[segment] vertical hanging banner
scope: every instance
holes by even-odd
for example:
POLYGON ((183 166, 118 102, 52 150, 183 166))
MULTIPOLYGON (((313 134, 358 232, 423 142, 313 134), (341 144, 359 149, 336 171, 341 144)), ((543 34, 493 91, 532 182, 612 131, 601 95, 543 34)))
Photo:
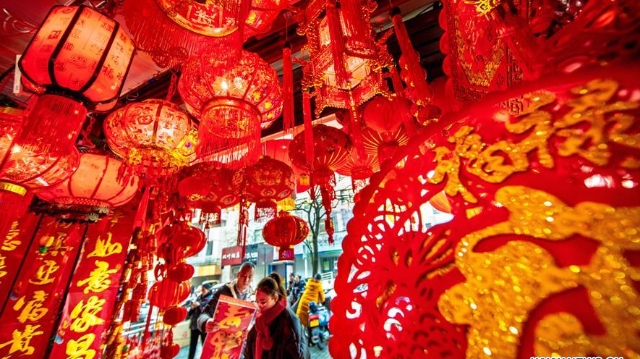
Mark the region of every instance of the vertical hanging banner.
POLYGON ((4 307, 5 303, 9 298, 12 286, 22 262, 26 257, 27 249, 32 238, 38 222, 39 216, 29 212, 18 221, 15 221, 6 235, 0 242, 0 308, 4 307))
POLYGON ((116 210, 108 217, 103 220, 108 221, 106 231, 102 223, 90 226, 86 236, 80 260, 71 280, 60 323, 57 329, 50 358, 87 359, 96 359, 102 357, 101 343, 105 342, 105 336, 112 319, 112 314, 131 236, 134 214, 116 210))
POLYGON ((0 358, 7 359, 26 358, 39 359, 44 358, 51 333, 55 325, 60 307, 65 295, 65 289, 79 253, 84 227, 77 224, 63 224, 50 217, 45 216, 24 258, 24 263, 10 292, 10 296, 3 308, 0 318, 2 329, 0 333, 0 358))

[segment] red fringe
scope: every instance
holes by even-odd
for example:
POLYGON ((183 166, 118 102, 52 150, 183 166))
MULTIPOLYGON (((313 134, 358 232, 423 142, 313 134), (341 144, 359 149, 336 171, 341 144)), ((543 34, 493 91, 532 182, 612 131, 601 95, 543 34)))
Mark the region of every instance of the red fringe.
POLYGON ((315 155, 314 152, 314 141, 313 128, 311 114, 311 105, 310 96, 307 91, 303 91, 303 111, 304 121, 305 143, 305 153, 308 166, 309 173, 313 173, 313 167, 315 155))
POLYGON ((283 51, 283 128, 286 133, 290 133, 295 125, 293 91, 293 74, 291 52, 290 44, 286 42, 283 51))
MULTIPOLYGON (((357 53, 363 52, 357 50, 362 50, 375 48, 372 41, 370 24, 366 20, 363 7, 364 7, 363 0, 348 0, 340 2, 342 16, 344 23, 346 35, 348 37, 348 41, 354 44, 354 52, 357 53)), ((349 48, 348 43, 346 48, 349 48)))
POLYGON ((409 76, 412 80, 413 86, 415 87, 420 99, 417 104, 423 106, 431 102, 431 99, 433 95, 431 89, 427 83, 425 78, 422 78, 423 70, 420 64, 420 61, 412 44, 405 26, 402 19, 399 9, 395 8, 392 11, 393 15, 392 18, 394 29, 402 55, 406 62, 408 68, 409 76))
POLYGON ((336 76, 337 86, 341 88, 346 88, 347 84, 349 83, 350 77, 346 69, 344 59, 345 49, 342 29, 338 12, 335 0, 328 0, 326 10, 328 27, 331 40, 330 44, 334 68, 336 76))
POLYGON ((144 229, 146 222, 146 217, 150 196, 150 188, 151 187, 147 186, 144 191, 134 220, 134 228, 140 228, 144 229))
POLYGON ((366 160, 366 155, 363 142, 362 131, 362 126, 359 114, 350 92, 350 102, 351 102, 349 111, 350 117, 350 136, 354 146, 356 150, 356 157, 357 159, 356 163, 361 163, 366 160))

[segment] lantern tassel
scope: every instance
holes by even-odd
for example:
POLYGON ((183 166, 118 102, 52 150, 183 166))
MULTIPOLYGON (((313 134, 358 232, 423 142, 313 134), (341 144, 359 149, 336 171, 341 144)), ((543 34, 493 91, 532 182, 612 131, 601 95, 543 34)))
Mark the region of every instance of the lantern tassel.
POLYGON ((315 154, 314 153, 314 142, 313 127, 311 115, 311 106, 310 95, 307 91, 303 91, 303 113, 304 121, 305 143, 305 150, 306 160, 311 173, 312 172, 315 154))
POLYGON ((350 103, 350 107, 349 111, 350 117, 350 133, 355 149, 356 149, 357 163, 363 163, 366 159, 366 155, 363 142, 362 131, 362 126, 352 93, 353 92, 349 91, 350 103))
POLYGON ((392 20, 395 32, 402 55, 406 61, 408 74, 410 79, 418 94, 419 99, 416 103, 421 106, 427 105, 431 100, 432 96, 432 92, 425 79, 422 75, 424 71, 420 64, 420 61, 412 44, 402 18, 399 7, 394 7, 391 11, 392 20))
MULTIPOLYGON (((340 7, 345 27, 345 31, 348 35, 348 39, 345 45, 349 53, 357 54, 363 52, 360 50, 375 48, 375 44, 372 44, 370 33, 371 29, 363 13, 363 9, 364 5, 362 0, 348 0, 340 2, 340 7)), ((365 53, 360 55, 365 56, 372 55, 365 53)))
POLYGON ((349 75, 347 72, 344 61, 345 48, 340 19, 337 6, 335 0, 328 0, 326 8, 327 19, 331 41, 331 50, 336 79, 338 87, 345 88, 349 82, 349 75))
MULTIPOLYGON (((404 88, 400 77, 395 67, 391 67, 390 72, 391 78, 395 93, 399 98, 404 99, 405 97, 404 88)), ((403 122, 404 128, 410 138, 417 132, 417 127, 414 120, 414 116, 403 116, 403 122)))
POLYGON ((286 42, 283 50, 283 128, 286 133, 290 133, 295 125, 293 93, 293 74, 291 52, 291 47, 289 42, 286 42))
POLYGON ((335 198, 335 193, 334 189, 335 181, 335 177, 331 175, 331 179, 325 183, 323 183, 320 187, 322 202, 326 215, 325 220, 325 229, 328 236, 328 240, 329 244, 333 244, 334 240, 333 236, 334 232, 333 222, 331 218, 332 208, 332 202, 335 198))
POLYGON ((150 197, 150 188, 151 187, 147 186, 144 191, 134 220, 134 228, 145 228, 147 210, 150 197))

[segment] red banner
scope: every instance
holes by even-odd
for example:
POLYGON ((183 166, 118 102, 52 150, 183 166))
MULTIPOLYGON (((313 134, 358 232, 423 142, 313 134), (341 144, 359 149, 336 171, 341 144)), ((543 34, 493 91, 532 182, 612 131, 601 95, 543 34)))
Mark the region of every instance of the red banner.
POLYGON ((222 295, 219 299, 213 317, 218 329, 208 334, 205 340, 201 356, 202 359, 240 358, 249 327, 253 320, 257 312, 257 305, 254 303, 222 295))
POLYGON ((223 248, 222 251, 221 266, 223 267, 229 265, 236 265, 242 263, 242 247, 240 246, 231 247, 223 248))
POLYGON ((80 260, 71 281, 61 320, 50 357, 52 358, 85 359, 101 358, 103 352, 100 346, 105 340, 106 333, 112 319, 112 314, 131 236, 134 216, 130 213, 126 215, 119 211, 115 211, 107 220, 108 226, 105 231, 102 223, 91 226, 85 238, 85 242, 80 260))
POLYGON ((0 333, 0 358, 6 359, 27 358, 39 359, 45 357, 50 336, 58 317, 58 313, 65 294, 65 290, 79 252, 84 226, 58 223, 55 219, 46 216, 42 221, 35 238, 30 245, 24 260, 24 264, 11 291, 11 296, 3 308, 0 318, 2 329, 0 333))
POLYGON ((5 303, 9 299, 11 288, 20 268, 22 262, 26 255, 29 244, 32 238, 40 217, 29 212, 18 221, 15 221, 7 234, 0 243, 0 308, 4 307, 5 303))

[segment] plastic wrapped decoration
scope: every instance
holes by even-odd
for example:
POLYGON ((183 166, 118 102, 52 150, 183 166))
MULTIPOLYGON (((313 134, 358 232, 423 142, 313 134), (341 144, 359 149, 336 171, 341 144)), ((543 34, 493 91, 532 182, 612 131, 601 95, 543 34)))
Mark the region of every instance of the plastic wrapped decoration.
POLYGON ((334 171, 339 168, 343 167, 351 154, 352 148, 351 142, 348 136, 343 132, 336 128, 320 124, 313 127, 313 135, 314 141, 312 145, 314 154, 313 163, 308 163, 306 154, 305 133, 306 130, 295 136, 289 147, 289 156, 294 166, 295 166, 311 174, 311 186, 319 186, 322 199, 322 203, 326 213, 325 224, 326 231, 329 236, 329 243, 333 243, 333 224, 331 221, 331 203, 335 196, 334 188, 335 180, 334 171))
POLYGON ((640 308, 640 267, 637 231, 640 226, 640 149, 636 143, 640 132, 639 69, 637 63, 555 76, 503 93, 486 96, 483 102, 430 127, 394 157, 394 166, 374 176, 356 206, 338 263, 337 296, 332 302, 330 353, 335 358, 482 358, 519 359, 537 356, 638 356, 640 312, 629 308, 640 308), (451 222, 434 225, 425 212, 425 204, 443 191, 447 195, 453 217, 451 222), (516 98, 521 98, 525 106, 519 113, 511 115, 495 105, 516 98))

